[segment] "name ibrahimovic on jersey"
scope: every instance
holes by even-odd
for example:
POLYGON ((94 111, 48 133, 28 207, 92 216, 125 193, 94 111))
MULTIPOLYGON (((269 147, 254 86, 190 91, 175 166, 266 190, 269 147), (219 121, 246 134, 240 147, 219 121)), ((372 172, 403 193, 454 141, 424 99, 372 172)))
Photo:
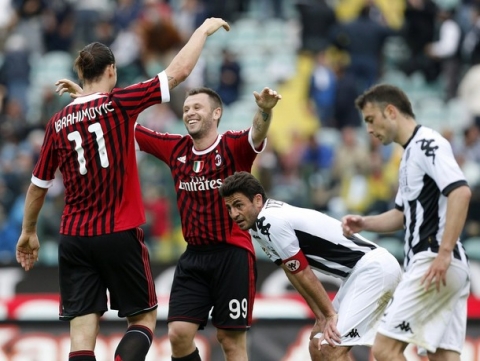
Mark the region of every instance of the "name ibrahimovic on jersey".
POLYGON ((70 113, 55 121, 55 129, 57 133, 68 126, 80 122, 82 122, 86 117, 88 120, 92 120, 102 116, 115 111, 112 105, 112 101, 105 103, 95 107, 91 107, 77 111, 77 112, 70 113))

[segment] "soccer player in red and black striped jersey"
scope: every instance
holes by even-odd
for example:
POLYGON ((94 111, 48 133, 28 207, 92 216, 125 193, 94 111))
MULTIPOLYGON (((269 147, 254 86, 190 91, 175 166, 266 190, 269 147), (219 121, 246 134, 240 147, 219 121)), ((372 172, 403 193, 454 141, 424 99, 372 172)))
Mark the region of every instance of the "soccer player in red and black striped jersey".
POLYGON ((194 339, 195 333, 206 325, 212 307, 212 321, 217 330, 217 338, 221 344, 227 361, 247 361, 246 332, 251 324, 256 278, 254 249, 248 233, 240 229, 230 218, 218 190, 224 179, 238 171, 250 171, 255 157, 265 146, 267 132, 271 122, 273 108, 282 97, 275 91, 265 87, 261 93, 253 92, 259 110, 254 114, 253 125, 247 130, 218 133, 218 127, 222 114, 222 102, 218 94, 209 88, 196 88, 189 91, 183 107, 183 120, 189 134, 185 136, 159 133, 137 125, 135 135, 140 149, 155 156, 163 161, 170 167, 177 194, 177 205, 181 215, 183 235, 188 245, 177 265, 170 297, 168 322, 173 361, 201 361, 194 339))
MULTIPOLYGON (((136 163, 134 129, 138 114, 151 105, 169 100, 170 90, 189 75, 199 58, 207 37, 222 27, 230 29, 223 19, 209 18, 197 29, 188 42, 164 71, 151 79, 122 89, 114 88, 117 78, 114 55, 108 47, 100 43, 92 43, 80 51, 74 65, 84 85, 83 94, 53 116, 47 126, 44 142, 26 197, 22 232, 17 245, 17 261, 28 271, 37 259, 39 243, 36 231, 36 223, 48 189, 52 184, 57 168, 62 173, 65 190, 65 206, 61 220, 59 253, 60 295, 60 319, 70 321, 70 348, 69 361, 95 361, 94 349, 101 315, 107 310, 107 289, 110 295, 110 308, 118 311, 119 317, 126 317, 129 327, 115 351, 115 361, 144 361, 151 344, 156 322, 157 298, 151 272, 149 257, 140 226, 145 221, 136 163)), ((61 92, 69 89, 72 83, 60 82, 61 92)))

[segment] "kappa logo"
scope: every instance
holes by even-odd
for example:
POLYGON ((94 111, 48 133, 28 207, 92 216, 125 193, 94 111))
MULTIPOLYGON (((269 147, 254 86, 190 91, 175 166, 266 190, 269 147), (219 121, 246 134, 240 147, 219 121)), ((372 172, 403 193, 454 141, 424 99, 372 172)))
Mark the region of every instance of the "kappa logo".
POLYGON ((434 165, 435 159, 435 151, 440 147, 438 146, 432 146, 432 143, 436 140, 432 139, 428 139, 430 140, 424 139, 422 139, 416 142, 417 143, 421 143, 421 147, 420 149, 426 153, 424 154, 428 157, 432 157, 432 161, 434 165))
POLYGON ((290 260, 285 263, 285 265, 289 270, 293 272, 299 269, 300 265, 300 262, 297 260, 290 260))
POLYGON ((186 163, 186 156, 180 156, 182 157, 178 157, 177 160, 183 163, 186 163))
POLYGON ((345 336, 351 338, 355 338, 360 337, 360 336, 357 329, 355 328, 354 328, 345 336))
POLYGON ((409 322, 403 321, 403 322, 395 327, 395 328, 399 328, 401 331, 413 333, 412 328, 411 330, 409 322))

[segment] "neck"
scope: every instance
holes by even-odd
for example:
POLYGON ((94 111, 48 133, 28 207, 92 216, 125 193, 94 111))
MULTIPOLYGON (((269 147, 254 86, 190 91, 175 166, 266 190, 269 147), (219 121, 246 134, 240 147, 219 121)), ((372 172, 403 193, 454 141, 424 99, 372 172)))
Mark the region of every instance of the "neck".
POLYGON ((84 95, 101 92, 99 93, 109 93, 111 90, 110 86, 106 83, 108 82, 100 81, 98 82, 88 83, 84 84, 84 86, 83 91, 84 95))
POLYGON ((206 149, 212 145, 214 143, 218 136, 218 132, 216 130, 215 132, 211 132, 211 134, 209 134, 201 138, 193 138, 193 142, 195 150, 201 151, 206 149))
POLYGON ((398 130, 397 139, 396 137, 395 142, 403 146, 407 143, 412 136, 415 130, 416 125, 417 127, 417 122, 412 118, 408 117, 405 118, 403 118, 400 124, 398 124, 399 129, 398 130))

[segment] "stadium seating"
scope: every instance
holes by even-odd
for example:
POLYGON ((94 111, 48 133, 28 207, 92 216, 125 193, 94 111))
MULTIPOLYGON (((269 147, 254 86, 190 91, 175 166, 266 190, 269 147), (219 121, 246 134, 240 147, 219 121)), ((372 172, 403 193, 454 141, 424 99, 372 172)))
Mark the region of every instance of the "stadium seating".
POLYGON ((378 245, 386 249, 400 262, 402 262, 404 258, 404 242, 400 239, 398 237, 390 236, 384 236, 379 238, 376 242, 378 245))
POLYGON ((478 237, 472 237, 468 238, 463 241, 462 242, 466 251, 466 252, 470 259, 480 261, 480 236, 476 236, 478 237))

